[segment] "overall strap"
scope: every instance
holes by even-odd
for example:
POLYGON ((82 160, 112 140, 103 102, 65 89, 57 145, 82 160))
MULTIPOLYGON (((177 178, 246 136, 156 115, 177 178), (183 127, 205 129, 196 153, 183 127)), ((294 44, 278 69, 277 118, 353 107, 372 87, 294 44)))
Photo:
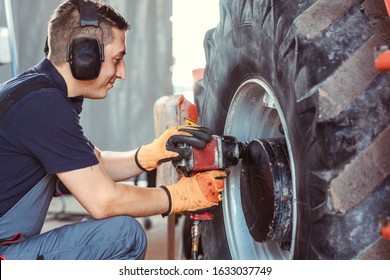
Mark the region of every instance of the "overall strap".
POLYGON ((39 89, 52 87, 45 82, 39 81, 33 81, 35 82, 27 83, 23 83, 17 86, 12 90, 8 93, 6 95, 0 102, 0 119, 5 115, 12 106, 13 105, 25 96, 34 91, 39 89))

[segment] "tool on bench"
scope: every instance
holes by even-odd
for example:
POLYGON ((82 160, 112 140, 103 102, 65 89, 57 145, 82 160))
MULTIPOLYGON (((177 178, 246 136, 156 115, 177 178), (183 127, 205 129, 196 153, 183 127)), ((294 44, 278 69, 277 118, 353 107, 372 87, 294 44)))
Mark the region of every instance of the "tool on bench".
MULTIPOLYGON (((180 177, 181 176, 189 177, 201 172, 216 170, 226 170, 228 167, 237 165, 244 152, 247 143, 238 142, 236 138, 232 136, 221 136, 213 135, 212 139, 204 149, 200 149, 192 147, 187 144, 178 144, 182 147, 191 147, 192 153, 189 158, 178 161, 173 161, 173 164, 180 177)), ((213 219, 213 215, 209 209, 203 209, 198 211, 192 212, 190 218, 193 223, 191 230, 192 243, 191 250, 191 256, 193 260, 198 260, 199 244, 201 232, 200 227, 200 222, 213 219)))

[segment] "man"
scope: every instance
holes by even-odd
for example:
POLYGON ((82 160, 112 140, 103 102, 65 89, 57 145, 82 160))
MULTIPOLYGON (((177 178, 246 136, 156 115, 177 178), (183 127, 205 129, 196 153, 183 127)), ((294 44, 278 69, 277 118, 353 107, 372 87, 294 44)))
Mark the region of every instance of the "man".
POLYGON ((117 79, 124 79, 126 75, 124 57, 126 51, 125 38, 130 26, 123 17, 106 4, 85 1, 67 0, 54 11, 48 26, 48 49, 47 58, 17 77, 0 85, 0 254, 5 259, 144 259, 146 243, 144 231, 134 217, 148 216, 158 214, 166 215, 210 207, 220 202, 225 172, 219 171, 202 173, 190 178, 185 178, 170 186, 158 188, 138 188, 121 182, 145 171, 157 168, 162 162, 189 157, 189 151, 176 146, 179 141, 201 148, 211 139, 210 130, 200 127, 171 127, 152 143, 133 151, 123 152, 104 152, 95 147, 84 135, 79 120, 83 98, 97 99, 105 98, 117 79), (57 177, 95 219, 70 225, 40 234, 51 198, 55 192, 57 177))

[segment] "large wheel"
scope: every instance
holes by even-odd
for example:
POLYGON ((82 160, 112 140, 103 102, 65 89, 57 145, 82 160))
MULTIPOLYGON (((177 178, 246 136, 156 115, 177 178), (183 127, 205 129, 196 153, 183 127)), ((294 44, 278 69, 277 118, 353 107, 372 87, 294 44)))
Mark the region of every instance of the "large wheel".
POLYGON ((390 242, 381 239, 378 227, 381 219, 390 215, 390 74, 378 73, 374 68, 374 47, 388 44, 390 28, 383 1, 322 1, 220 0, 220 22, 217 28, 208 31, 205 38, 206 66, 204 79, 197 84, 195 94, 200 117, 200 125, 210 127, 217 135, 234 135, 238 140, 251 142, 246 156, 236 167, 232 167, 223 192, 224 200, 214 211, 214 220, 202 223, 202 234, 204 259, 390 259, 390 242))

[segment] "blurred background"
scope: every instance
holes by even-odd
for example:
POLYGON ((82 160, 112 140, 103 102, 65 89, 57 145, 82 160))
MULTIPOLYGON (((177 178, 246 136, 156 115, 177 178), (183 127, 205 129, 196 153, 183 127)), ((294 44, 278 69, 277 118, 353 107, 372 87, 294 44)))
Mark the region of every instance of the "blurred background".
MULTIPOLYGON (((154 139, 153 106, 155 101, 163 96, 190 90, 192 85, 192 69, 203 68, 205 64, 203 45, 204 32, 218 24, 219 16, 218 0, 106 0, 106 2, 119 11, 128 21, 133 28, 127 35, 127 53, 125 59, 127 66, 127 79, 117 82, 107 98, 103 100, 85 100, 81 120, 87 136, 94 144, 102 150, 112 150, 116 151, 133 149, 150 142, 154 139)), ((43 49, 47 32, 47 23, 54 9, 63 1, 57 0, 0 0, 0 35, 3 43, 8 29, 8 38, 15 43, 14 66, 10 63, 4 63, 0 65, 0 83, 36 64, 44 57, 43 49)), ((4 53, 4 43, 0 48, 4 53)))

